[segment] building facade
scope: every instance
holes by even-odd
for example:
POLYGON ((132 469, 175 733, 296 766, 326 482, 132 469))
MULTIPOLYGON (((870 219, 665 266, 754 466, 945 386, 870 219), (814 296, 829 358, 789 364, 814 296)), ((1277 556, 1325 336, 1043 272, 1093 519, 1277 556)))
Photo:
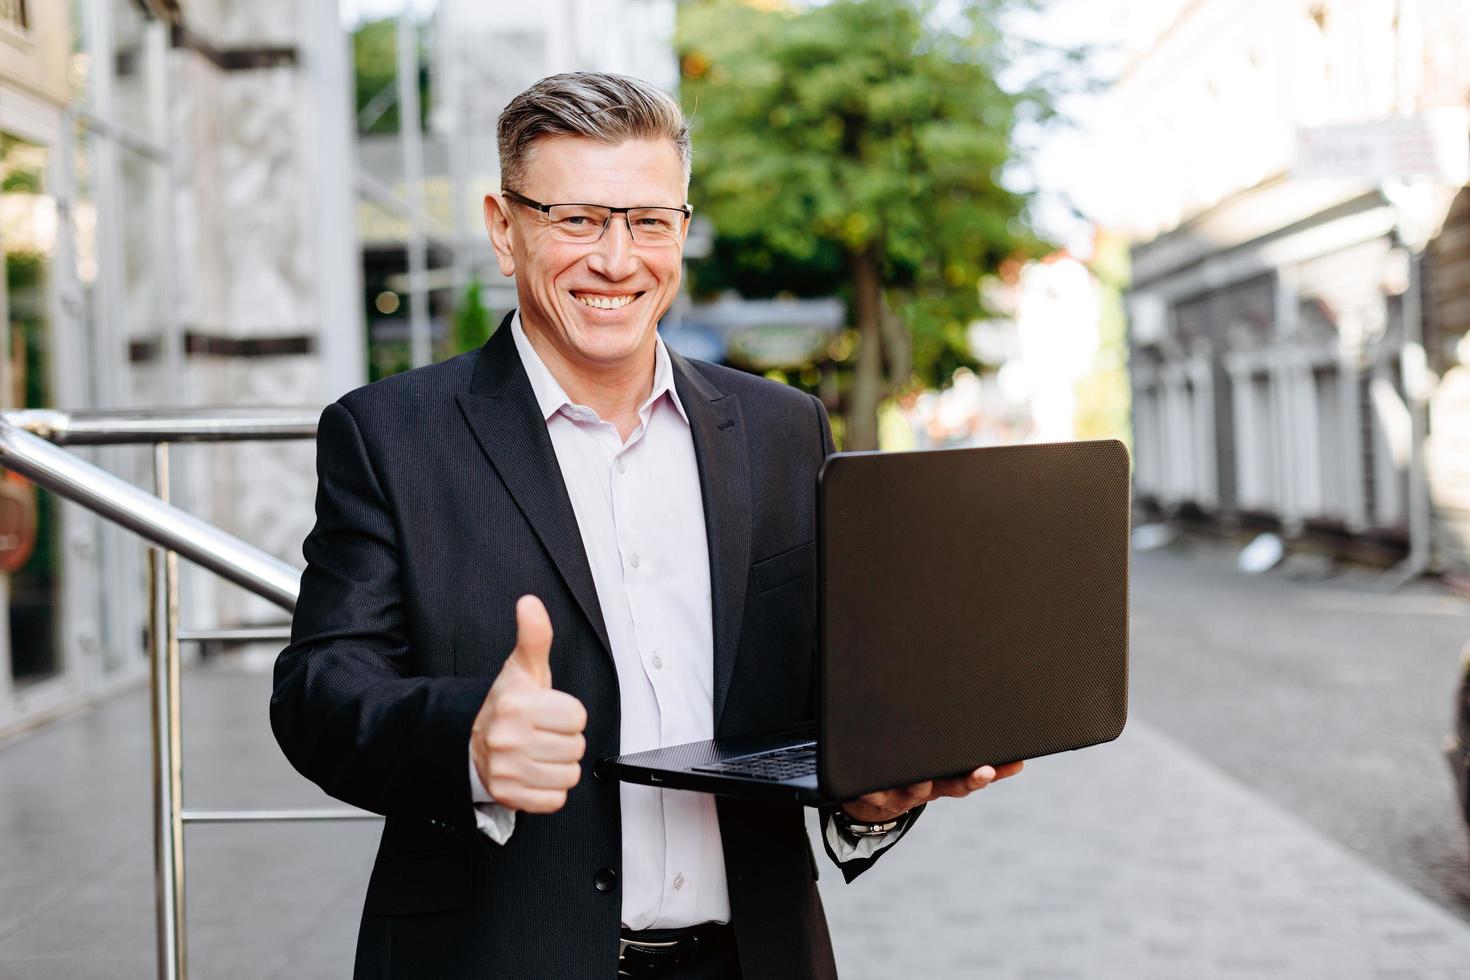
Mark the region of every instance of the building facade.
MULTIPOLYGON (((363 380, 365 360, 352 175, 354 171, 347 41, 332 4, 263 0, 242 4, 219 0, 13 0, 0 6, 0 246, 4 255, 0 407, 79 410, 226 405, 320 405, 363 380)), ((138 681, 145 673, 145 548, 129 535, 26 485, 15 495, 34 499, 36 546, 23 566, 4 576, 8 629, 0 631, 0 733, 138 681)), ((236 447, 182 447, 174 453, 175 502, 295 564, 312 518, 313 456, 307 444, 248 444, 236 447)), ((185 565, 180 597, 185 626, 281 621, 280 611, 185 565)), ((116 447, 83 454, 138 485, 150 485, 151 455, 146 448, 116 447)))
POLYGON ((1321 533, 1353 546, 1376 545, 1388 556, 1425 549, 1433 486, 1421 480, 1430 443, 1423 410, 1438 375, 1454 365, 1470 286, 1446 272, 1462 257, 1467 208, 1455 206, 1470 132, 1463 109, 1470 104, 1470 8, 1456 0, 1206 0, 1156 8, 1166 14, 1130 26, 1128 66, 1108 96, 1095 135, 1098 157, 1092 196, 1108 196, 1107 219, 1135 242, 1128 300, 1137 497, 1162 514, 1190 513, 1220 522, 1277 528, 1290 535, 1321 533), (1442 145, 1425 142, 1445 133, 1445 119, 1454 130, 1442 145), (1395 147, 1414 159, 1381 161, 1395 147))

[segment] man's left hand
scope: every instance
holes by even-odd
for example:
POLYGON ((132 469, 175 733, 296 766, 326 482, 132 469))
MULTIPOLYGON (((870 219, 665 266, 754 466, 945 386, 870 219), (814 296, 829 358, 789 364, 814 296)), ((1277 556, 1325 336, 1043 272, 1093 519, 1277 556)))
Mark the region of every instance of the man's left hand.
POLYGON ((987 786, 997 780, 1007 778, 1022 771, 1025 762, 1018 761, 998 766, 984 765, 965 776, 948 779, 926 781, 901 788, 870 793, 842 804, 843 810, 856 821, 870 824, 883 823, 895 819, 915 807, 942 797, 962 798, 987 786))

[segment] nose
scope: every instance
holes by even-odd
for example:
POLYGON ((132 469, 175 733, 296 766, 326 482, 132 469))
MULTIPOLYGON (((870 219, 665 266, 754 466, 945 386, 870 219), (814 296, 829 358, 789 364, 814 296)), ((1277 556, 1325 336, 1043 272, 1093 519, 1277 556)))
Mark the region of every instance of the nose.
POLYGON ((590 269, 610 280, 617 281, 632 275, 636 269, 637 262, 630 228, 625 214, 614 214, 600 239, 596 243, 587 260, 590 269))

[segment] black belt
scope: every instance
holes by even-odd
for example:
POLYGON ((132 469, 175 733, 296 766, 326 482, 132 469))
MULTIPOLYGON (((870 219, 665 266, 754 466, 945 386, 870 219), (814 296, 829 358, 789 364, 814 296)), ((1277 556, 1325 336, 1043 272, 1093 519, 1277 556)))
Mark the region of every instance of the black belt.
POLYGON ((705 923, 700 925, 678 929, 635 931, 623 929, 619 944, 619 976, 655 977, 664 975, 673 970, 695 964, 713 955, 733 953, 735 945, 733 929, 727 924, 705 923))

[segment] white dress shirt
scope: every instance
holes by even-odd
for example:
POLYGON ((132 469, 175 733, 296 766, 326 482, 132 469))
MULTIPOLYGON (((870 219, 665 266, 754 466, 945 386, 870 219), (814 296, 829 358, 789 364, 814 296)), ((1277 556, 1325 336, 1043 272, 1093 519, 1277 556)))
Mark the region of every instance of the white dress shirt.
MULTIPOLYGON (((709 554, 698 470, 688 418, 675 390, 671 361, 661 337, 656 339, 654 385, 638 411, 640 423, 626 441, 590 407, 574 404, 530 345, 517 312, 509 328, 546 424, 582 537, 612 651, 621 701, 620 754, 713 738, 713 646, 709 554)), ((623 882, 621 921, 629 929, 675 928, 730 919, 726 872, 713 795, 660 789, 625 782, 620 785, 623 882)), ((471 761, 470 776, 480 830, 503 844, 514 830, 515 813, 493 803, 471 761)), ((889 841, 868 839, 853 843, 829 827, 828 839, 840 859, 865 856, 889 841)))

